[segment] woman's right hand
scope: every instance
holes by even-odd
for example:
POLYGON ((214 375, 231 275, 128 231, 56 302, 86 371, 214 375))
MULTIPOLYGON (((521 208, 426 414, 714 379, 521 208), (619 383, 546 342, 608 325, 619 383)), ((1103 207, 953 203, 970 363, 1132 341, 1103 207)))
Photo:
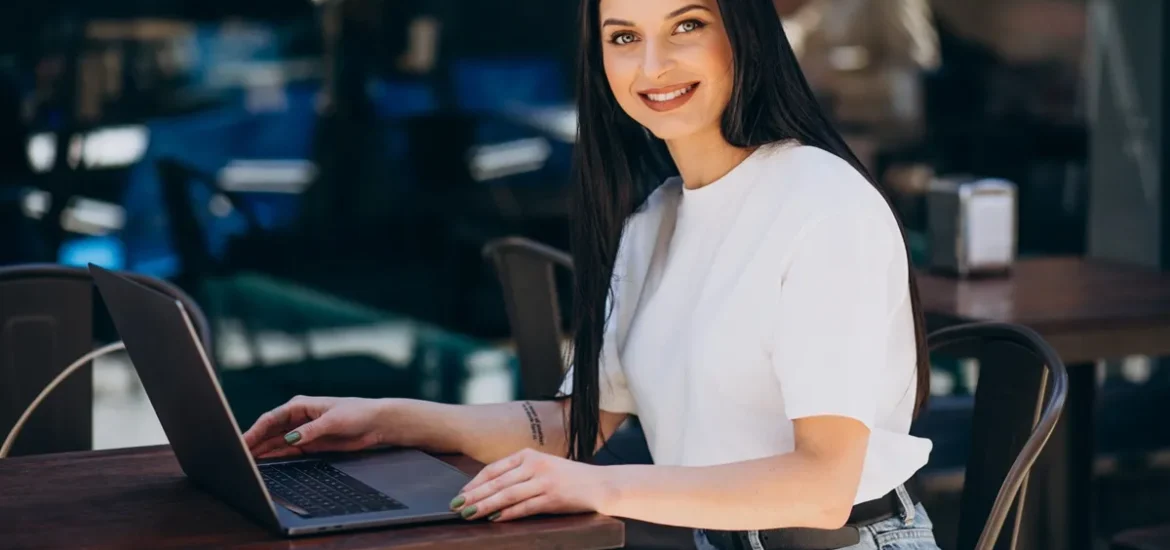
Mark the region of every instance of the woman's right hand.
POLYGON ((387 401, 370 399, 298 396, 281 406, 262 415, 242 437, 255 458, 272 458, 309 453, 355 451, 390 444, 386 439, 385 413, 388 407, 387 401))

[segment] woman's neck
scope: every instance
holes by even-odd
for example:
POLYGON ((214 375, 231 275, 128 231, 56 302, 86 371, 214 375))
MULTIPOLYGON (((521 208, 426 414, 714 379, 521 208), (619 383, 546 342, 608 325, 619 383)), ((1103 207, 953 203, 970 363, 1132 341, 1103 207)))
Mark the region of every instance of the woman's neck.
POLYGON ((718 180, 740 164, 751 154, 752 150, 735 147, 724 139, 720 130, 716 128, 712 131, 680 139, 668 141, 667 147, 678 169, 684 185, 687 189, 698 189, 718 180))

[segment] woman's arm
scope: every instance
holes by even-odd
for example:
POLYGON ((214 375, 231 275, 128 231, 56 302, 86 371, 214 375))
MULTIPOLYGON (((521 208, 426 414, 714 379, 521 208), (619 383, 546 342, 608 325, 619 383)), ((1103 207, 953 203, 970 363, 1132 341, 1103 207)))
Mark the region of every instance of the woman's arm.
POLYGON ((708 467, 616 466, 606 468, 602 475, 612 492, 611 498, 598 510, 602 513, 656 523, 719 530, 739 530, 799 527, 834 529, 844 525, 850 513, 858 490, 869 433, 864 425, 853 419, 825 416, 795 420, 796 450, 791 453, 755 460, 708 467))
MULTIPOLYGON (((531 449, 564 458, 568 451, 566 430, 569 401, 525 401, 483 405, 450 405, 423 401, 394 399, 386 401, 384 419, 387 430, 399 432, 397 444, 424 449, 428 451, 462 453, 486 465, 525 449, 531 449)), ((599 438, 610 436, 627 415, 601 411, 599 438)))
POLYGON ((859 421, 843 417, 822 416, 795 420, 795 452, 766 458, 711 467, 628 466, 591 466, 524 450, 489 465, 460 492, 464 503, 461 511, 468 519, 485 518, 504 521, 536 514, 589 511, 667 525, 718 530, 739 530, 802 527, 829 529, 841 527, 847 520, 856 497, 870 430, 859 421))

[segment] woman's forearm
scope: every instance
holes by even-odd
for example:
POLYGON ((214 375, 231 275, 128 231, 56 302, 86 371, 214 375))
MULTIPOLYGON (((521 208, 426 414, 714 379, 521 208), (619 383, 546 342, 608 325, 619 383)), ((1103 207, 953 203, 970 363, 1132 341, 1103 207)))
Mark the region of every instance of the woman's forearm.
POLYGON ((567 449, 565 430, 565 412, 569 402, 541 401, 525 401, 483 405, 450 405, 423 401, 394 399, 386 402, 386 430, 393 435, 387 438, 403 445, 440 453, 461 453, 485 464, 493 462, 526 448, 530 448, 558 456, 565 456, 567 449))
POLYGON ((678 467, 633 465, 604 467, 603 476, 614 495, 599 513, 662 524, 718 530, 743 530, 800 527, 831 529, 844 525, 850 511, 858 480, 842 474, 852 468, 839 468, 818 458, 796 452, 762 459, 710 467, 678 467))

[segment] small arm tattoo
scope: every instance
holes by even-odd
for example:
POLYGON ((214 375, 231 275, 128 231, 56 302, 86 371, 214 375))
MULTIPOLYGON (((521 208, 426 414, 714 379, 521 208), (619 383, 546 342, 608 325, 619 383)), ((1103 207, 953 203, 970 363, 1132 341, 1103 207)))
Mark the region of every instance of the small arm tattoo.
POLYGON ((537 442, 542 446, 544 446, 545 442, 541 421, 534 408, 530 402, 526 401, 522 403, 522 405, 528 417, 530 424, 532 439, 537 442))

